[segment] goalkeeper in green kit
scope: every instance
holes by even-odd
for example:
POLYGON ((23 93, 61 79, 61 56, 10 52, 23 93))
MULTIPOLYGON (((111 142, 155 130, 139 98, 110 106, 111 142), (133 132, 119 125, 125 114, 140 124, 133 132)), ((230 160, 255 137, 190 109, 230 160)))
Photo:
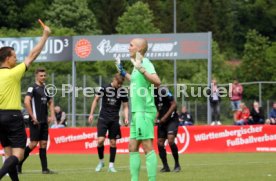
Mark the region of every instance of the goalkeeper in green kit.
POLYGON ((126 77, 126 79, 130 81, 131 110, 132 114, 132 119, 130 125, 130 140, 129 144, 130 160, 130 165, 131 181, 138 181, 141 161, 140 158, 139 147, 142 143, 142 146, 146 155, 146 165, 148 176, 149 181, 156 181, 157 161, 156 154, 153 147, 154 129, 154 122, 156 115, 157 111, 155 105, 153 91, 153 86, 158 87, 161 83, 159 78, 155 70, 153 65, 148 58, 145 58, 144 56, 148 48, 148 44, 146 40, 141 38, 135 38, 130 42, 129 49, 132 64, 134 65, 131 75, 124 70, 118 58, 116 65, 118 70, 122 76, 126 77))

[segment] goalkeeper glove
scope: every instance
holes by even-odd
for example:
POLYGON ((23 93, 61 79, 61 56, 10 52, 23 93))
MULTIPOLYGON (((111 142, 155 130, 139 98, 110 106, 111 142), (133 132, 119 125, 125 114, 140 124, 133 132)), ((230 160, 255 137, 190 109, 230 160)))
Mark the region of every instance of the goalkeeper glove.
POLYGON ((115 58, 116 60, 116 61, 115 65, 117 69, 121 76, 125 77, 127 72, 126 72, 121 63, 121 61, 119 57, 119 56, 115 58))
POLYGON ((131 58, 131 61, 134 66, 140 73, 144 74, 146 70, 142 67, 142 62, 143 56, 138 52, 136 52, 136 54, 135 59, 131 58))

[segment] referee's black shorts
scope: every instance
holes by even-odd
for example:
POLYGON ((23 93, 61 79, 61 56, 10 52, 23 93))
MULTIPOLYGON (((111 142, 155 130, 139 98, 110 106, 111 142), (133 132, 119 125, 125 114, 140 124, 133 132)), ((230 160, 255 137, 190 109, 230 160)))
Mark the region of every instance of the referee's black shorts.
POLYGON ((119 118, 113 119, 114 120, 107 119, 100 117, 99 117, 97 125, 97 133, 98 137, 106 137, 107 130, 108 132, 108 138, 111 139, 119 139, 121 138, 121 134, 119 122, 119 118))
POLYGON ((33 141, 47 141, 48 139, 48 123, 39 123, 38 125, 34 125, 33 122, 29 121, 30 136, 30 140, 33 141))
POLYGON ((2 147, 22 148, 26 148, 26 142, 27 138, 23 118, 21 111, 17 110, 0 110, 0 140, 2 147))
POLYGON ((172 134, 170 135, 175 135, 176 137, 178 130, 178 119, 177 118, 173 118, 169 119, 165 124, 158 124, 158 130, 157 128, 158 138, 163 138, 167 139, 167 135, 172 134))

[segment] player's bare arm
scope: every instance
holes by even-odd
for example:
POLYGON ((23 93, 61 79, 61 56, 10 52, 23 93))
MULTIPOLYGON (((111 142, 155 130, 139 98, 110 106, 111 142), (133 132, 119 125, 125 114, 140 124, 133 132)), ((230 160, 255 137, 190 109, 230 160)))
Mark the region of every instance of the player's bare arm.
POLYGON ((54 103, 53 99, 50 99, 48 103, 48 104, 50 111, 50 118, 48 119, 48 123, 50 123, 56 120, 55 115, 54 107, 54 103))
POLYGON ((126 73, 126 77, 125 75, 126 80, 130 81, 131 75, 128 73, 126 73))
POLYGON ((126 103, 123 103, 124 117, 124 124, 127 125, 129 124, 128 113, 129 113, 128 102, 124 102, 126 103))
POLYGON ((89 117, 88 122, 92 124, 93 122, 94 116, 94 112, 98 103, 100 99, 100 97, 96 95, 91 105, 91 109, 89 117))
POLYGON ((171 104, 169 109, 166 113, 161 119, 160 121, 161 123, 165 123, 168 119, 171 114, 173 113, 177 106, 175 99, 174 101, 171 101, 171 104))
POLYGON ((37 119, 33 114, 33 112, 31 106, 31 96, 25 96, 24 103, 26 109, 28 113, 31 118, 31 120, 33 123, 33 124, 37 125, 39 122, 38 123, 37 119))

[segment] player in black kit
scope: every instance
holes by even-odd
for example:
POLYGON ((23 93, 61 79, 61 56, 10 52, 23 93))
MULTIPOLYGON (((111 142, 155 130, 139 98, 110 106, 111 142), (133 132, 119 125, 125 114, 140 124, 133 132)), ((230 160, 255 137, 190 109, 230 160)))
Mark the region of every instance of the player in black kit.
POLYGON ((166 87, 160 87, 157 89, 155 89, 155 104, 157 108, 158 112, 157 116, 158 132, 158 145, 159 155, 161 159, 163 164, 163 168, 159 171, 162 172, 170 172, 170 169, 167 162, 167 156, 164 143, 167 138, 168 142, 172 152, 175 162, 174 172, 179 172, 181 169, 179 162, 178 148, 174 141, 177 134, 178 128, 178 115, 176 111, 177 107, 176 101, 174 99, 172 95, 166 87))
POLYGON ((107 131, 108 131, 108 137, 110 140, 110 159, 108 172, 117 172, 114 167, 114 163, 116 154, 116 139, 120 139, 121 135, 119 121, 119 113, 122 102, 123 104, 124 114, 124 118, 125 124, 128 124, 128 97, 127 90, 121 87, 123 83, 124 79, 120 74, 116 74, 113 79, 112 83, 103 87, 102 86, 92 102, 90 115, 88 121, 92 124, 94 117, 94 112, 98 102, 102 97, 102 106, 98 120, 97 126, 98 144, 98 154, 100 161, 95 170, 98 173, 104 166, 104 143, 107 131))
POLYGON ((26 96, 24 101, 26 109, 30 116, 29 126, 30 130, 30 138, 31 142, 25 149, 24 158, 18 165, 18 173, 22 173, 22 166, 24 161, 26 160, 30 153, 37 145, 39 143, 40 147, 39 151, 40 161, 41 159, 42 173, 45 174, 50 174, 55 173, 48 169, 47 160, 46 150, 48 139, 48 123, 52 122, 55 118, 54 105, 53 100, 48 94, 44 84, 46 79, 46 70, 42 68, 38 68, 35 73, 36 81, 34 85, 28 88, 26 96), (48 119, 48 107, 49 105, 51 115, 48 119))

